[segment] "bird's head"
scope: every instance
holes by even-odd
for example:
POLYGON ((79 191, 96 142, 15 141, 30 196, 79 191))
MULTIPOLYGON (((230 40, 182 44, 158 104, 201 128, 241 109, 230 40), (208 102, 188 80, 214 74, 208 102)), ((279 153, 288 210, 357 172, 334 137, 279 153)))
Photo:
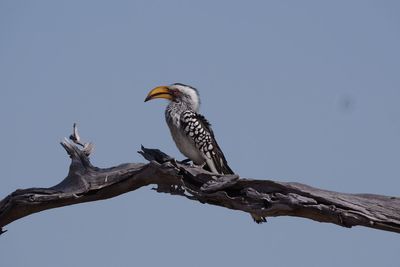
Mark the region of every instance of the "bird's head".
POLYGON ((154 99, 158 98, 162 98, 167 99, 171 101, 184 104, 188 106, 194 110, 194 111, 198 111, 200 104, 200 100, 198 90, 193 87, 180 83, 175 83, 168 86, 160 86, 153 89, 149 92, 144 102, 154 99))

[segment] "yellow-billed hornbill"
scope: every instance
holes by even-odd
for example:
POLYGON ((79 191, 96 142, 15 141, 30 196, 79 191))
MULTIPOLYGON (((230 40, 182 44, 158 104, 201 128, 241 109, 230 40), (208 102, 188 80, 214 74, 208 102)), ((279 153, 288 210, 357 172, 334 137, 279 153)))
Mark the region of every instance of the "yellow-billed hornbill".
MULTIPOLYGON (((205 117, 199 114, 200 100, 198 91, 193 87, 180 83, 175 83, 168 86, 160 86, 151 90, 145 100, 145 102, 157 98, 162 98, 170 100, 165 112, 165 117, 172 136, 180 152, 190 159, 195 165, 199 165, 212 172, 218 174, 235 174, 229 166, 221 149, 216 141, 210 124, 205 117)), ((258 223, 264 222, 266 218, 251 214, 254 220, 258 223)))

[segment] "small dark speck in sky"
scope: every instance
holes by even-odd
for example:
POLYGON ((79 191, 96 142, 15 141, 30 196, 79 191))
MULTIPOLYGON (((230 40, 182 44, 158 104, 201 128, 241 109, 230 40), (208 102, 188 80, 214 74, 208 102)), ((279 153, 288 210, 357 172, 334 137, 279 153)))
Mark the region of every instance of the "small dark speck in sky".
POLYGON ((353 112, 355 109, 355 103, 356 105, 355 97, 354 97, 350 95, 343 95, 339 97, 338 103, 339 109, 344 112, 353 112))

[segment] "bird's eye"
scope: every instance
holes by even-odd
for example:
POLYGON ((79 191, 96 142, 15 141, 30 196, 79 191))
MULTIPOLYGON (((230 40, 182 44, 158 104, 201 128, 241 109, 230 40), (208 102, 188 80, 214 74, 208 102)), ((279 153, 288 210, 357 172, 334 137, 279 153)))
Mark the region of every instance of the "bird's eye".
POLYGON ((174 97, 178 97, 181 93, 179 90, 173 89, 171 91, 171 95, 174 97))

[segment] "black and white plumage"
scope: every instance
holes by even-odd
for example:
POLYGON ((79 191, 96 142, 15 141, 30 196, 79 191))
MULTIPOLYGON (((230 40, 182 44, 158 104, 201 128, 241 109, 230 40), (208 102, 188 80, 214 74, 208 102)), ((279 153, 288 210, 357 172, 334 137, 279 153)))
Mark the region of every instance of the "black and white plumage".
POLYGON ((190 86, 179 83, 176 83, 169 86, 163 86, 152 89, 145 101, 156 98, 165 98, 171 100, 165 111, 165 117, 173 138, 179 150, 195 164, 206 167, 209 171, 220 174, 234 174, 229 166, 222 151, 217 143, 209 122, 202 115, 198 113, 200 105, 200 98, 197 90, 190 86))
MULTIPOLYGON (((172 136, 179 150, 195 164, 202 166, 206 169, 214 173, 221 174, 235 174, 229 166, 222 151, 219 146, 216 140, 210 124, 199 112, 200 100, 198 91, 193 87, 180 83, 175 83, 169 86, 159 86, 150 91, 145 101, 157 98, 162 98, 170 100, 165 112, 165 117, 172 136)), ((254 221, 258 223, 265 222, 266 218, 252 214, 254 221)))
POLYGON ((217 143, 212 130, 209 122, 201 115, 192 111, 187 110, 181 114, 181 126, 184 130, 185 134, 193 141, 196 147, 199 151, 207 166, 210 171, 221 174, 233 174, 233 172, 226 161, 225 157, 217 143))

